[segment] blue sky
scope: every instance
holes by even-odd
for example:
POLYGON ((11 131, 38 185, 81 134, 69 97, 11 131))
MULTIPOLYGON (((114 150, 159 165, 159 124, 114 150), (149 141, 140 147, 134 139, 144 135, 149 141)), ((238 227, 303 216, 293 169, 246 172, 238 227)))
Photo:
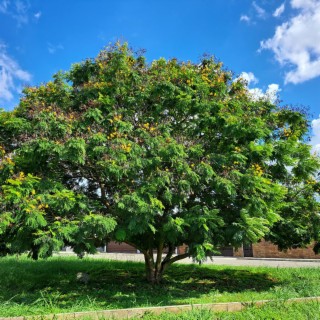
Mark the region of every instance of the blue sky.
POLYGON ((197 61, 203 53, 213 54, 224 63, 225 67, 233 71, 236 77, 240 75, 248 80, 252 94, 263 97, 266 93, 279 96, 283 104, 300 105, 309 106, 313 119, 313 134, 312 143, 320 149, 320 24, 320 0, 164 0, 160 1, 146 0, 57 0, 53 1, 33 0, 0 0, 0 107, 10 110, 17 104, 21 89, 25 84, 36 85, 48 81, 57 70, 68 70, 71 64, 96 55, 106 45, 117 40, 127 41, 135 49, 145 48, 148 61, 161 57, 197 61))

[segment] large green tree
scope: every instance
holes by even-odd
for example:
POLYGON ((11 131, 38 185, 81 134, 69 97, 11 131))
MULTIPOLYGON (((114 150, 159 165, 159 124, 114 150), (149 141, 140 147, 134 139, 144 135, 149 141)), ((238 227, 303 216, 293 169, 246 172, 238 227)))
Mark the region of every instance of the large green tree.
POLYGON ((305 141, 309 128, 307 118, 302 112, 280 107, 265 99, 256 99, 250 95, 244 81, 240 79, 233 81, 231 73, 212 57, 204 57, 198 64, 161 59, 147 64, 142 54, 134 53, 127 45, 118 43, 105 49, 96 58, 72 65, 71 71, 56 74, 50 82, 39 86, 26 88, 18 106, 13 112, 0 112, 1 175, 0 204, 0 244, 3 252, 21 252, 30 249, 33 256, 47 256, 64 244, 72 245, 77 253, 93 252, 98 244, 111 239, 132 245, 144 254, 148 281, 159 283, 166 268, 174 262, 189 256, 200 261, 223 245, 241 246, 245 242, 255 242, 267 235, 275 242, 287 247, 306 244, 311 238, 301 236, 295 244, 284 231, 289 224, 295 230, 311 230, 310 220, 313 228, 312 239, 318 238, 319 208, 316 198, 319 187, 314 177, 319 167, 319 159, 310 153, 310 148, 305 141), (175 246, 187 244, 187 252, 175 256, 175 246))

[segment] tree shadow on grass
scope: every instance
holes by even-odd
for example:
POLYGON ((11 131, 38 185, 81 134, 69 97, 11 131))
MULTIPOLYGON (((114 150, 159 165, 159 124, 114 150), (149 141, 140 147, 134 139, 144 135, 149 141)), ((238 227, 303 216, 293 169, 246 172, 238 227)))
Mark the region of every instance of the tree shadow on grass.
POLYGON ((248 290, 259 292, 266 291, 280 282, 265 272, 258 272, 249 270, 244 267, 235 269, 226 267, 222 269, 214 269, 207 267, 200 267, 192 265, 186 266, 179 265, 169 271, 168 281, 174 282, 178 286, 186 290, 197 288, 197 289, 201 288, 205 292, 212 290, 231 293, 239 293, 248 290))
POLYGON ((144 265, 140 263, 87 259, 80 260, 73 258, 55 258, 46 260, 34 261, 25 258, 21 259, 6 258, 0 260, 0 300, 5 301, 10 300, 17 304, 40 306, 47 307, 49 313, 54 310, 71 311, 113 308, 123 308, 143 306, 152 306, 194 302, 198 299, 218 293, 266 292, 280 283, 277 279, 273 279, 267 272, 251 271, 247 268, 220 268, 191 265, 174 265, 169 268, 162 285, 154 286, 147 283, 144 277, 144 265), (87 273, 90 277, 88 283, 81 283, 76 279, 79 272, 87 273))

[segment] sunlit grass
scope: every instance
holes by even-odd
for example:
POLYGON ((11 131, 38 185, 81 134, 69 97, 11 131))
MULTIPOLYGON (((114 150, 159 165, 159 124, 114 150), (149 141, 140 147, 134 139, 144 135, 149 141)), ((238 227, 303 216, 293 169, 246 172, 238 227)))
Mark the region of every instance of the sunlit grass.
POLYGON ((172 265, 164 279, 164 283, 158 286, 151 286, 144 280, 144 265, 140 263, 113 261, 86 258, 82 260, 72 257, 58 257, 45 260, 33 261, 24 257, 8 257, 0 259, 0 317, 8 316, 31 315, 53 313, 150 306, 238 301, 250 301, 266 299, 284 299, 288 298, 320 295, 320 286, 319 269, 313 268, 301 268, 297 269, 289 268, 242 267, 220 266, 172 265), (77 281, 78 272, 88 273, 90 278, 87 284, 77 281))
POLYGON ((269 303, 261 307, 249 307, 239 312, 234 312, 214 313, 205 309, 195 310, 188 312, 184 312, 177 314, 164 313, 160 315, 147 314, 141 318, 134 318, 134 320, 140 319, 147 320, 251 320, 269 319, 276 320, 315 320, 320 319, 320 303, 316 302, 300 303, 288 304, 281 302, 274 303, 269 303))

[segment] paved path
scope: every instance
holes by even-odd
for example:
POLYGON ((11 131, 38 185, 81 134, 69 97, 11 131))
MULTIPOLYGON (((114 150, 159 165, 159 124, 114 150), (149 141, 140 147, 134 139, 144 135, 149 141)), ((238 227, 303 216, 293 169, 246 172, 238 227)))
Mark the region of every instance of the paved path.
MULTIPOLYGON (((258 266, 281 267, 294 267, 298 268, 303 267, 320 267, 320 260, 312 259, 287 259, 265 258, 249 258, 227 257, 214 257, 212 260, 208 259, 204 264, 224 265, 235 266, 258 266)), ((95 255, 88 255, 88 257, 97 258, 103 258, 112 260, 129 261, 134 261, 141 262, 145 260, 142 254, 136 254, 114 253, 99 253, 95 255)), ((193 263, 192 259, 189 258, 179 261, 179 263, 186 263, 188 264, 193 263)), ((56 255, 62 256, 69 255, 75 255, 71 252, 61 252, 56 255)))

